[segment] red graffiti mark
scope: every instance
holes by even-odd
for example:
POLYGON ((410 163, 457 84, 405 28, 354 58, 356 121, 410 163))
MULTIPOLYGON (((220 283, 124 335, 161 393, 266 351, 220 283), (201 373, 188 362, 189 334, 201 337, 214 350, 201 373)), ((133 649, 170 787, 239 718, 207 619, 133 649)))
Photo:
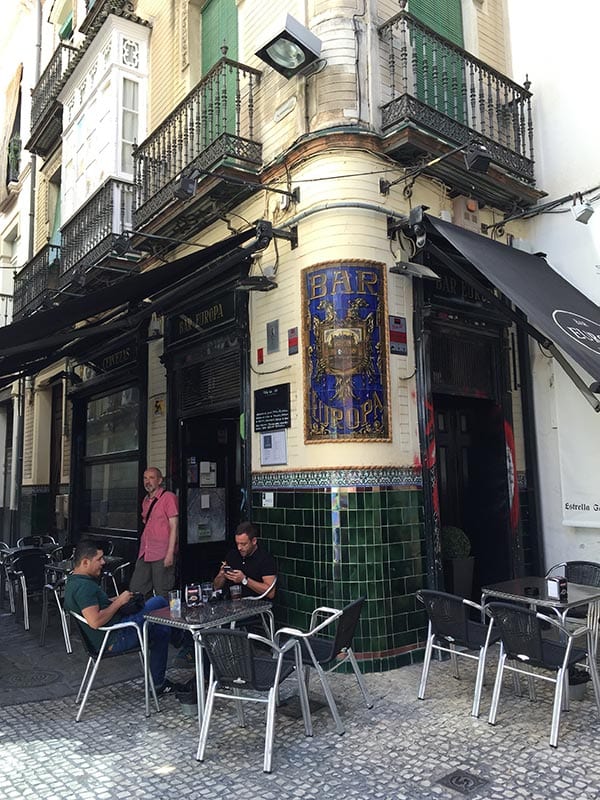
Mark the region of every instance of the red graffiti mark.
POLYGON ((511 528, 514 534, 518 525, 520 513, 515 450, 513 430, 509 422, 505 419, 504 424, 504 428, 506 447, 507 474, 511 528))

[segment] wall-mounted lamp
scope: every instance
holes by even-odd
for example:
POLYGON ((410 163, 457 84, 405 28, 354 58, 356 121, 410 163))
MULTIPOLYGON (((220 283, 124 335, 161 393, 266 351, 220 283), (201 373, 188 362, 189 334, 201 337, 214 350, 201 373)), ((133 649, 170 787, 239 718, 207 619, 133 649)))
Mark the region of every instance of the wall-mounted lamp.
POLYGON ((587 224, 594 212, 592 205, 588 202, 583 200, 581 195, 576 195, 573 199, 573 204, 571 208, 571 212, 575 220, 583 224, 587 224), (579 201, 577 204, 577 197, 579 201))
POLYGON ((199 174, 185 174, 183 172, 174 185, 173 196, 178 199, 183 200, 191 199, 195 195, 197 188, 199 174))
POLYGON ((405 185, 403 192, 406 197, 410 197, 412 193, 412 188, 418 176, 422 174, 425 170, 464 150, 464 157, 466 168, 471 171, 483 174, 487 172, 491 159, 490 153, 485 145, 477 139, 472 139, 467 142, 450 150, 444 154, 433 159, 420 166, 408 171, 401 177, 391 182, 380 178, 380 194, 387 195, 391 187, 403 181, 411 181, 405 185))
POLYGON ((153 312, 150 319, 146 341, 148 342, 155 341, 163 337, 163 316, 159 317, 156 312, 153 312))
POLYGON ((288 79, 300 73, 304 73, 307 67, 320 58, 321 48, 321 40, 288 13, 283 28, 255 53, 258 57, 288 79))
POLYGON ((244 278, 240 278, 236 283, 234 287, 236 291, 258 291, 263 292, 270 291, 277 288, 277 283, 273 280, 265 275, 258 275, 254 276, 248 276, 244 278))
POLYGON ((396 262, 394 266, 390 267, 389 273, 407 276, 421 278, 436 280, 440 280, 440 276, 427 266, 409 261, 400 260, 396 262))

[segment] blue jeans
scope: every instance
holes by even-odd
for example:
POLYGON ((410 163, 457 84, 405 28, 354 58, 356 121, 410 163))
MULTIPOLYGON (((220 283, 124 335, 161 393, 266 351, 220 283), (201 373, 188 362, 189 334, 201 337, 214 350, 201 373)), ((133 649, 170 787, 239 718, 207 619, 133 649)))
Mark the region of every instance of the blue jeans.
MULTIPOLYGON (((150 650, 149 667, 155 687, 160 687, 164 682, 168 656, 168 651, 171 634, 171 630, 168 626, 157 624, 150 624, 148 628, 149 646, 150 650)), ((111 634, 107 649, 112 653, 120 653, 140 645, 134 628, 119 629, 111 634)), ((145 613, 169 606, 167 600, 161 596, 155 596, 147 600, 143 608, 135 614, 122 617, 118 622, 135 622, 141 630, 143 626, 145 613)))

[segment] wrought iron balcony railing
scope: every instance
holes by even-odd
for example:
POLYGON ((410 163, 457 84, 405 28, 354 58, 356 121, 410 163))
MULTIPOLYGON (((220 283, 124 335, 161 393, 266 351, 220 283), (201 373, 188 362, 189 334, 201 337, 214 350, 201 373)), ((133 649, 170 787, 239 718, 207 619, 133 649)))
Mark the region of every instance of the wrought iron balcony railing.
POLYGON ((36 128, 56 101, 62 87, 62 79, 73 58, 77 54, 78 50, 72 46, 61 42, 58 46, 41 76, 32 93, 31 127, 32 137, 36 128))
POLYGON ((255 168, 262 164, 262 147, 254 138, 254 113, 257 88, 261 72, 223 56, 154 132, 134 150, 134 179, 136 190, 136 206, 134 212, 134 222, 136 229, 142 226, 173 199, 173 182, 184 169, 208 170, 218 162, 227 161, 229 165, 242 165, 255 168))
POLYGON ((55 245, 46 245, 20 270, 14 281, 13 316, 16 321, 39 307, 48 296, 49 292, 56 288, 56 281, 59 269, 60 252, 61 248, 55 245))
POLYGON ((59 274, 59 286, 65 286, 72 278, 74 273, 80 268, 84 269, 95 265, 112 251, 115 238, 125 230, 131 230, 132 224, 133 184, 110 178, 61 229, 61 241, 62 251, 59 274))
POLYGON ((8 294, 0 293, 0 326, 7 326, 12 322, 13 316, 13 296, 8 294))
POLYGON ((401 11, 379 28, 382 45, 383 67, 385 75, 383 91, 387 98, 382 108, 382 129, 386 132, 410 122, 431 130, 450 141, 459 144, 465 143, 476 134, 487 146, 494 161, 522 180, 533 183, 533 129, 529 81, 522 87, 420 22, 407 12, 401 11))

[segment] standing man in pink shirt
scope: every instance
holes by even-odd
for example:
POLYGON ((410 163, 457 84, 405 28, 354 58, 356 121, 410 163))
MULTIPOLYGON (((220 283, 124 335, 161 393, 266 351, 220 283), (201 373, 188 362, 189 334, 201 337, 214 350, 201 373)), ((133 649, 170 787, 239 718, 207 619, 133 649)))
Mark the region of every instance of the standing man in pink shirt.
POLYGON ((178 528, 178 503, 175 495, 161 487, 163 477, 161 471, 155 467, 148 467, 143 475, 144 487, 147 493, 142 503, 142 518, 143 526, 138 557, 130 584, 130 591, 143 593, 146 597, 154 591, 157 595, 166 596, 175 584, 175 557, 177 550, 178 528))

